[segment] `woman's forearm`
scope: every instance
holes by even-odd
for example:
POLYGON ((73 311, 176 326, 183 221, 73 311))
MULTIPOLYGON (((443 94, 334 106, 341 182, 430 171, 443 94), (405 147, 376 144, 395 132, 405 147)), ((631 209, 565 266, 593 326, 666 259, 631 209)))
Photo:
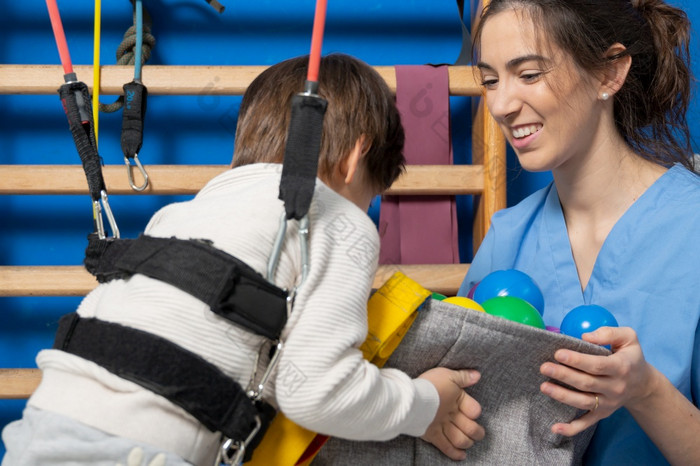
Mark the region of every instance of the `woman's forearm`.
POLYGON ((654 385, 648 396, 626 407, 635 420, 659 449, 670 463, 674 465, 700 464, 700 410, 695 406, 672 385, 670 381, 655 368, 651 368, 654 379, 654 385))

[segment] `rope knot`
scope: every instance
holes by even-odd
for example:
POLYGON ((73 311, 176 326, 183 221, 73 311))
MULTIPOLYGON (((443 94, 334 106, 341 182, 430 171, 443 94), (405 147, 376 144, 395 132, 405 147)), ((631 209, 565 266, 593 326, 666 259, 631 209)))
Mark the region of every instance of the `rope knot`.
MULTIPOLYGON (((118 65, 135 65, 136 26, 131 26, 126 31, 120 44, 117 49, 116 56, 118 65)), ((141 53, 141 66, 150 58, 151 51, 155 44, 155 37, 151 34, 150 27, 144 24, 143 29, 143 33, 141 53)))

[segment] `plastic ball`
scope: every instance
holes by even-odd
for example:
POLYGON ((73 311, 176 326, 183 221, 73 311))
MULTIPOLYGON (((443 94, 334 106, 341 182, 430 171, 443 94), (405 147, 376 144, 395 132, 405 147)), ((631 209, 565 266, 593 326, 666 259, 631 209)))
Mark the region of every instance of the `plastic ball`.
POLYGON ((498 270, 489 274, 481 280, 475 290, 473 299, 482 304, 489 299, 499 296, 513 296, 524 300, 536 308, 541 316, 544 311, 544 298, 540 289, 533 279, 525 273, 514 269, 507 269, 505 270, 498 270))
POLYGON ((520 323, 542 329, 545 329, 545 325, 541 315, 535 307, 523 299, 513 296, 496 296, 485 301, 481 304, 486 313, 520 323))
POLYGON ((446 296, 436 292, 432 292, 432 296, 431 294, 432 299, 434 299, 440 301, 444 300, 446 297, 446 296))
POLYGON ((472 299, 474 299, 474 294, 476 289, 479 284, 479 281, 472 286, 468 292, 466 297, 472 299))
POLYGON ((463 307, 469 309, 471 309, 482 312, 485 312, 485 310, 480 304, 473 300, 465 297, 459 296, 453 296, 451 297, 446 297, 443 301, 463 307))
POLYGON ((617 327, 618 323, 612 313, 603 307, 596 305, 581 305, 568 312, 562 321, 560 329, 563 334, 580 339, 583 333, 591 332, 603 326, 617 327))

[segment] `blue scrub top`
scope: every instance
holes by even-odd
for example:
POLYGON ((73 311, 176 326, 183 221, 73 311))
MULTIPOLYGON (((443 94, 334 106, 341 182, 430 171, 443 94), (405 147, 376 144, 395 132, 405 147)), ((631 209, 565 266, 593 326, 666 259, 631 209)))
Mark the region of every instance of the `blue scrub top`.
MULTIPOLYGON (((582 304, 596 304, 611 310, 620 325, 632 327, 637 333, 646 360, 660 371, 689 399, 698 407, 700 396, 700 177, 676 164, 662 176, 632 205, 611 230, 600 251, 586 289, 582 291, 571 249, 559 199, 554 183, 534 193, 517 205, 494 214, 491 227, 476 255, 459 292, 464 297, 473 285, 493 270, 518 269, 530 275, 540 287, 545 298, 544 318, 546 325, 558 327, 568 311, 582 304)), ((622 408, 599 423, 584 460, 584 464, 668 464, 656 447, 636 423, 626 409, 622 408)))

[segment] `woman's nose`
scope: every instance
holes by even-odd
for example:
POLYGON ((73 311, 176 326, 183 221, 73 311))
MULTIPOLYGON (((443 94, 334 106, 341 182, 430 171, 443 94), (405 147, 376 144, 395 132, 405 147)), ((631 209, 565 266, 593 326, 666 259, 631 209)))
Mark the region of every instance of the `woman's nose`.
POLYGON ((522 100, 518 97, 517 90, 513 85, 505 82, 500 82, 496 88, 491 90, 486 90, 486 100, 489 111, 496 120, 501 122, 506 120, 509 116, 515 114, 520 108, 522 104, 522 100))

